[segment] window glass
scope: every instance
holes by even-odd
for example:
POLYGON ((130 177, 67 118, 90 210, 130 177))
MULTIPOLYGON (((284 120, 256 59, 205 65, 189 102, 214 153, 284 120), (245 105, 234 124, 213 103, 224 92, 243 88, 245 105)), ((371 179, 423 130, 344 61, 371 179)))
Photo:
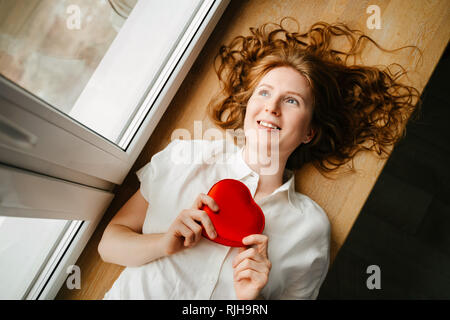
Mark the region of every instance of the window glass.
POLYGON ((39 274, 47 262, 66 230, 70 221, 55 219, 41 219, 9 217, 0 216, 0 299, 23 299, 39 274))

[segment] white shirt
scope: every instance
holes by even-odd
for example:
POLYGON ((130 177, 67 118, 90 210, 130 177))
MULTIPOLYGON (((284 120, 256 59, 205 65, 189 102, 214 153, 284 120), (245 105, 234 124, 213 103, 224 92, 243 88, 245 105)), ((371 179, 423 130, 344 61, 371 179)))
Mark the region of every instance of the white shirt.
MULTIPOLYGON (((256 201, 265 214, 265 228, 263 232, 269 238, 268 257, 272 264, 268 282, 260 294, 266 299, 316 299, 329 267, 330 224, 326 214, 320 206, 307 196, 295 191, 294 175, 291 170, 285 169, 282 185, 270 195, 256 201)), ((218 181, 227 178, 235 179, 243 182, 254 196, 258 183, 259 175, 251 169, 243 159, 243 147, 238 147, 228 140, 177 140, 173 141, 163 150, 154 155, 149 163, 137 172, 141 185, 140 189, 143 196, 149 203, 142 233, 165 233, 178 214, 184 209, 191 208, 199 193, 207 194, 211 186, 218 181)), ((156 260, 142 266, 125 268, 110 290, 105 294, 105 299, 236 299, 234 288, 232 262, 239 248, 231 248, 214 242, 202 237, 196 246, 156 260)))

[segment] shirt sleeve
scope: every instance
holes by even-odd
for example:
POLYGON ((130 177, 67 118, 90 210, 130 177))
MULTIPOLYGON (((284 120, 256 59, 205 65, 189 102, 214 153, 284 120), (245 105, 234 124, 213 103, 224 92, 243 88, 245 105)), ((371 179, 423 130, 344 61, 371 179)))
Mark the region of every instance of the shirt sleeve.
POLYGON ((328 272, 330 260, 330 224, 325 212, 318 205, 311 201, 321 218, 317 221, 315 225, 311 230, 311 234, 308 238, 310 245, 306 254, 308 263, 306 268, 303 268, 296 273, 297 276, 292 278, 280 299, 289 300, 293 300, 306 299, 313 300, 317 299, 321 286, 328 272))
POLYGON ((150 162, 136 172, 136 174, 140 182, 140 191, 145 200, 149 203, 150 188, 156 177, 166 174, 168 170, 173 169, 173 164, 177 163, 176 153, 180 147, 187 143, 183 140, 175 139, 168 144, 164 149, 153 155, 150 162))

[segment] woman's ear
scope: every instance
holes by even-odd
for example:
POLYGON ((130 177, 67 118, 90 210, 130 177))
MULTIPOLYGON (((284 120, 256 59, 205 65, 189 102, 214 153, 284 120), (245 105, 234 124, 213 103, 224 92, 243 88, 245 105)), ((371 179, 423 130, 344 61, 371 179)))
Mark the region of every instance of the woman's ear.
POLYGON ((307 133, 306 139, 302 142, 306 143, 309 143, 314 137, 316 133, 316 130, 315 129, 311 127, 308 134, 307 133))

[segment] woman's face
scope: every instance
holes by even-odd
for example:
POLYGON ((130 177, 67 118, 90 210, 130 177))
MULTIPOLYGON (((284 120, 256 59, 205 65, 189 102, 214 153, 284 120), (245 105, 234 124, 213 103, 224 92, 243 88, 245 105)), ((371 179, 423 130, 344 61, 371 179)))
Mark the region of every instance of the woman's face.
POLYGON ((248 142, 250 137, 258 136, 260 137, 265 135, 268 139, 258 139, 255 145, 254 139, 250 139, 250 148, 254 148, 258 144, 260 149, 262 147, 268 148, 267 143, 278 143, 279 153, 280 157, 286 160, 293 151, 302 143, 307 143, 313 138, 314 134, 310 127, 310 123, 312 118, 312 108, 313 98, 311 89, 307 79, 297 71, 290 67, 277 67, 266 74, 257 85, 247 104, 246 113, 244 123, 244 131, 248 142), (274 125, 279 129, 267 129, 261 121, 274 125), (277 137, 275 141, 269 138, 272 133, 272 137, 277 137))

